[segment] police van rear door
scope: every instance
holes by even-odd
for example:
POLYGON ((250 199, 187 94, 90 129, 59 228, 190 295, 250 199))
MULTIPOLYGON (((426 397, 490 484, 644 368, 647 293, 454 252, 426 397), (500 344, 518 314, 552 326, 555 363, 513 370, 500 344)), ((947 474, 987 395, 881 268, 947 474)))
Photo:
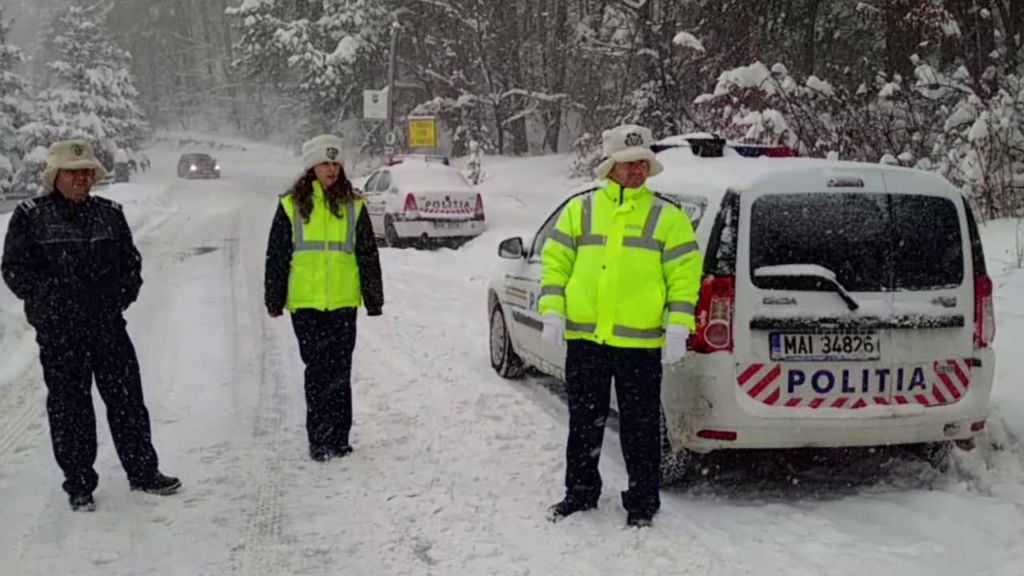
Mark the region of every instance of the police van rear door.
POLYGON ((890 202, 880 170, 869 167, 853 167, 846 169, 824 168, 800 172, 798 177, 777 178, 744 195, 741 207, 741 232, 736 279, 735 355, 737 360, 737 395, 741 405, 750 412, 778 416, 810 416, 812 411, 853 411, 891 404, 895 378, 901 378, 905 387, 918 375, 894 372, 902 362, 893 346, 892 239, 890 220, 890 202))
POLYGON ((959 193, 947 182, 938 176, 921 172, 892 170, 882 173, 892 201, 890 211, 893 224, 893 288, 895 328, 891 331, 891 350, 896 360, 891 400, 894 407, 902 407, 901 412, 922 406, 928 408, 957 404, 970 388, 974 351, 974 276, 967 210, 959 193))

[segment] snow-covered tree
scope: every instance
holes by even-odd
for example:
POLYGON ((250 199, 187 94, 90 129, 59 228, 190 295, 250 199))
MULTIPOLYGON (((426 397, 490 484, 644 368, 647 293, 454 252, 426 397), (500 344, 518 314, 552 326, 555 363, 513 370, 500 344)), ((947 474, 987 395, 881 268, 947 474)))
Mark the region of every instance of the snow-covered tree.
POLYGON ((914 67, 913 78, 879 76, 853 90, 830 84, 812 75, 801 80, 792 77, 783 65, 777 64, 770 70, 760 62, 721 73, 714 91, 696 99, 697 113, 703 124, 734 140, 793 146, 806 155, 898 164, 939 172, 970 196, 986 217, 1020 214, 1024 208, 1024 69, 1006 64, 1010 59, 998 58, 983 71, 980 81, 963 64, 948 66, 948 72, 915 56, 909 60, 914 67))
POLYGON ((146 124, 137 102, 138 96, 129 67, 131 56, 113 42, 105 26, 105 7, 94 0, 72 0, 71 5, 57 14, 52 26, 52 56, 47 64, 51 75, 48 88, 41 93, 36 102, 35 121, 22 128, 22 132, 29 146, 46 146, 56 140, 74 137, 86 138, 96 143, 97 149, 112 154, 116 148, 137 149, 146 129, 146 124))
POLYGON ((356 114, 364 89, 371 88, 365 81, 384 70, 388 32, 391 23, 389 3, 383 0, 245 0, 238 8, 228 8, 227 13, 239 21, 242 35, 235 47, 236 65, 246 76, 269 82, 306 106, 303 112, 319 117, 322 130, 337 128, 343 120, 356 114))
POLYGON ((10 192, 14 176, 21 166, 21 159, 24 149, 18 137, 18 129, 28 121, 30 113, 30 105, 27 83, 16 70, 24 59, 20 49, 8 43, 10 27, 4 15, 4 8, 0 5, 0 197, 10 192))

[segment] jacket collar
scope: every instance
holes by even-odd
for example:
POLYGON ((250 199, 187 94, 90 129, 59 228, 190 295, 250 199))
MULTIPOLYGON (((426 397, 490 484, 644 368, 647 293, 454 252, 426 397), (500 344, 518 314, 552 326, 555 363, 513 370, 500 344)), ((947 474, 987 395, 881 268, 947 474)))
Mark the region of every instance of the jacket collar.
POLYGON ((648 196, 652 194, 646 184, 638 188, 625 188, 616 181, 609 179, 599 193, 604 195, 610 200, 616 204, 621 205, 628 203, 634 203, 639 199, 648 196))
POLYGON ((58 190, 54 189, 49 194, 51 201, 59 213, 65 216, 70 217, 81 212, 91 206, 94 198, 90 195, 80 202, 73 202, 62 195, 58 190))

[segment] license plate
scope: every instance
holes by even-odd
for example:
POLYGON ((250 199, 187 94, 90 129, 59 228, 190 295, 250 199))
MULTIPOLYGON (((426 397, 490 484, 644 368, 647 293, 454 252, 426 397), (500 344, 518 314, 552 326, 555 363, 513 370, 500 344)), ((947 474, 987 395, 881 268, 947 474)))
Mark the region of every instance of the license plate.
POLYGON ((877 332, 846 332, 802 333, 770 332, 770 358, 775 361, 864 361, 877 360, 881 357, 880 340, 877 332))
POLYGON ((463 226, 461 222, 434 221, 434 229, 443 229, 448 230, 459 229, 463 226))

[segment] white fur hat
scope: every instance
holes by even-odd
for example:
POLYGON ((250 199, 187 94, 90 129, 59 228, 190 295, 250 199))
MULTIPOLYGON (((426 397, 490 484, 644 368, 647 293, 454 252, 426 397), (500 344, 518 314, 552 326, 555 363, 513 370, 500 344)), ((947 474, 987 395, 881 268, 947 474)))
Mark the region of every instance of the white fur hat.
POLYGON ((106 177, 107 171, 97 159, 92 146, 86 140, 68 140, 53 143, 49 148, 46 165, 43 175, 44 186, 48 190, 54 190, 56 177, 60 169, 69 170, 90 169, 94 170, 94 181, 99 181, 106 177))
POLYGON ((627 124, 602 132, 603 159, 594 172, 600 180, 606 178, 616 163, 646 160, 650 168, 649 176, 654 176, 661 172, 663 167, 651 148, 654 142, 651 130, 642 126, 627 124))
POLYGON ((308 170, 318 164, 326 162, 331 162, 342 163, 342 158, 343 140, 339 137, 327 134, 323 134, 315 137, 305 142, 302 147, 302 154, 304 170, 308 170))

